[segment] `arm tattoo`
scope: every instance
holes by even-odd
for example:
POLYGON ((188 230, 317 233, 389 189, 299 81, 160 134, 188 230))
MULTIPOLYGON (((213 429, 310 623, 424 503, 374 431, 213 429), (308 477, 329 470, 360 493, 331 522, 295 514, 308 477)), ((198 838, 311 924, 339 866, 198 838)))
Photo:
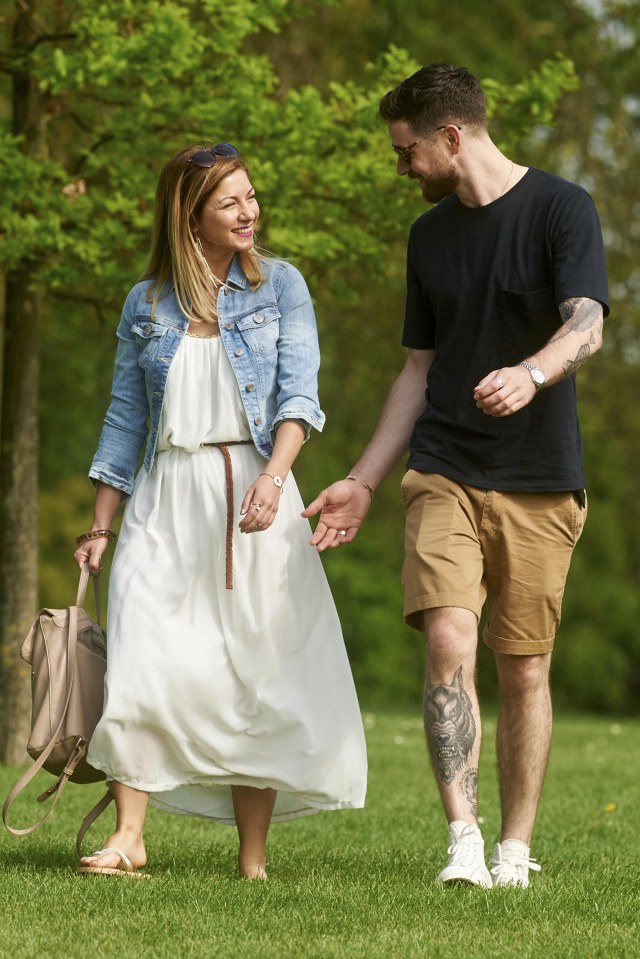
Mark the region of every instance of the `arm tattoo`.
POLYGON ((460 793, 464 799, 466 799, 469 805, 469 811, 475 818, 477 814, 478 771, 477 768, 469 768, 463 775, 459 785, 460 793))
POLYGON ((586 362, 590 354, 590 346, 584 343, 580 348, 574 360, 567 360, 563 363, 564 375, 565 377, 570 375, 586 362))
POLYGON ((565 300, 560 304, 559 309, 562 321, 562 326, 552 338, 552 340, 558 339, 572 332, 580 333, 589 331, 595 326, 602 325, 602 307, 600 303, 589 298, 581 297, 575 297, 565 300))
POLYGON ((462 665, 453 676, 451 684, 437 684, 426 687, 424 698, 424 726, 432 761, 437 777, 446 784, 453 782, 457 771, 466 765, 476 740, 476 725, 473 715, 471 699, 465 690, 462 681, 462 665))
POLYGON ((562 302, 559 307, 562 323, 561 327, 551 338, 550 342, 558 341, 570 334, 578 334, 582 340, 575 358, 564 360, 563 365, 563 378, 570 376, 587 361, 591 353, 591 347, 597 343, 602 334, 603 316, 602 305, 597 301, 584 297, 573 297, 562 302))

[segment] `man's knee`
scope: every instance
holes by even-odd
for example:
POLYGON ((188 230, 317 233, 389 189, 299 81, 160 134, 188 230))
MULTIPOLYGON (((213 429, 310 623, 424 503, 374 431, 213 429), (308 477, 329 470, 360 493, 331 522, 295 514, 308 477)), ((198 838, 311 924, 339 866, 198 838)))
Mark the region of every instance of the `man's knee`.
POLYGON ((500 688, 503 696, 522 696, 548 690, 549 686, 549 674, 551 658, 551 653, 536 655, 522 656, 500 653, 496 653, 496 663, 500 688))
POLYGON ((477 647, 477 620, 474 613, 466 609, 451 607, 441 607, 424 611, 424 629, 427 651, 427 663, 429 669, 464 665, 464 672, 473 671, 477 647))

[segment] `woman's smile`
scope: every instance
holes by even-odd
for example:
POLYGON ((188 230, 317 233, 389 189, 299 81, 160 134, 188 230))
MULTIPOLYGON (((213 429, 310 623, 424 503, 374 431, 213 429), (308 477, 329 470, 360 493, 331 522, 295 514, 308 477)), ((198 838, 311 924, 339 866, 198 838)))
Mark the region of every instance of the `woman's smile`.
POLYGON ((252 248, 255 228, 260 212, 254 190, 245 169, 237 169, 223 179, 204 205, 198 221, 198 235, 205 250, 216 256, 220 256, 221 248, 230 254, 252 248))

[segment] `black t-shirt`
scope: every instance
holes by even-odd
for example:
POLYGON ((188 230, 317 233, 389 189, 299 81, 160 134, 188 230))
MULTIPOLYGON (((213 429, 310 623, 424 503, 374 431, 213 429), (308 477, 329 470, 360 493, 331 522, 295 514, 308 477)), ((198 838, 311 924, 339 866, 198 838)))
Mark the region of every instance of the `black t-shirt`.
POLYGON ((487 416, 474 405, 473 389, 492 370, 515 365, 543 347, 562 323, 558 305, 570 297, 588 297, 601 302, 608 315, 608 294, 601 230, 595 207, 589 195, 581 187, 532 167, 508 193, 484 207, 466 207, 454 196, 447 197, 413 223, 409 240, 407 274, 407 309, 402 343, 406 348, 435 350, 435 357, 429 371, 425 412, 416 420, 407 468, 437 473, 479 488, 529 492, 575 490, 584 487, 581 437, 577 414, 575 375, 541 391, 526 408, 504 418, 487 416))

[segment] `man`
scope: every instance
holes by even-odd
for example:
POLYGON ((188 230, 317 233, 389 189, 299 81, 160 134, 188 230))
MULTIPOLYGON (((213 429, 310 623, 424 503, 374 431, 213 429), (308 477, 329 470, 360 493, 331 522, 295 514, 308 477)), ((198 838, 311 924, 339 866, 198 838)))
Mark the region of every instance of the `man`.
POLYGON ((485 99, 478 81, 465 69, 435 63, 418 71, 384 97, 380 106, 397 158, 397 173, 417 181, 425 200, 436 205, 413 224, 408 246, 407 299, 403 344, 408 350, 405 366, 391 389, 374 434, 348 478, 329 486, 304 512, 321 515, 311 542, 321 551, 351 542, 367 513, 375 489, 409 447, 410 455, 402 487, 406 510, 406 545, 403 578, 406 622, 425 632, 427 655, 423 725, 450 833, 449 860, 438 881, 528 887, 529 870, 541 868, 530 857, 530 841, 549 751, 551 728, 549 666, 571 554, 586 517, 581 440, 576 408, 575 373, 601 345, 603 316, 609 313, 600 224, 591 199, 582 188, 542 171, 517 165, 498 150, 486 129, 485 99), (477 779, 481 726, 474 681, 479 617, 486 600, 488 614, 482 639, 495 653, 501 698, 497 736, 502 828, 488 871, 477 816, 477 779))

